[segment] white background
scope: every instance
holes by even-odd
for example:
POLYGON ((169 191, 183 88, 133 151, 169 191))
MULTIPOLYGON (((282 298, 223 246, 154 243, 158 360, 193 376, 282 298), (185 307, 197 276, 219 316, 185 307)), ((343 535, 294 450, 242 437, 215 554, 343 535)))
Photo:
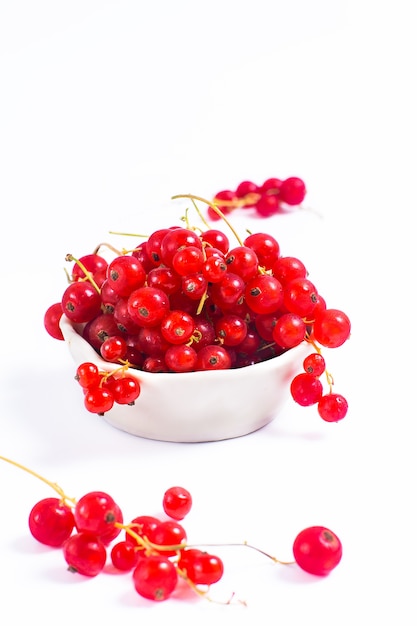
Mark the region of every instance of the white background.
POLYGON ((300 529, 313 524, 327 525, 342 538, 344 559, 326 580, 304 575, 296 568, 280 566, 245 548, 218 548, 227 568, 223 581, 211 589, 213 598, 223 602, 233 592, 248 605, 224 606, 188 595, 157 604, 142 600, 133 590, 129 575, 81 579, 67 572, 60 552, 39 547, 27 532, 27 516, 35 501, 54 494, 44 483, 3 462, 0 467, 0 618, 8 624, 100 623, 155 624, 163 619, 184 624, 225 623, 337 624, 416 624, 415 587, 416 542, 415 483, 415 245, 416 97, 415 92, 416 28, 412 0, 378 1, 305 0, 119 1, 3 0, 0 5, 0 118, 1 294, 0 453, 32 468, 77 497, 94 488, 110 492, 128 517, 160 513, 162 492, 173 484, 182 484, 194 494, 194 507, 184 522, 191 542, 238 542, 246 540, 284 559, 291 558, 291 543, 300 529), (350 342, 327 356, 338 390, 350 400, 349 415, 339 425, 324 424, 315 411, 289 403, 283 414, 262 430, 243 438, 216 443, 176 444, 139 439, 114 429, 84 411, 74 377, 74 365, 64 344, 51 339, 43 329, 43 313, 65 290, 65 254, 83 255, 108 238, 111 230, 140 233, 179 222, 185 205, 171 201, 173 194, 192 193, 207 197, 249 178, 260 184, 266 177, 302 176, 308 187, 305 209, 257 223, 251 216, 236 216, 236 228, 267 229, 278 238, 283 252, 302 258, 329 305, 347 311, 353 323, 350 342))

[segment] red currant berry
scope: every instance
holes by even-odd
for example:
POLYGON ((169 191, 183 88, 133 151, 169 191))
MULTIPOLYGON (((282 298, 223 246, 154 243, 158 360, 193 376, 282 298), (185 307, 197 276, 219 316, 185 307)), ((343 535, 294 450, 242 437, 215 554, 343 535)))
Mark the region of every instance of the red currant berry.
POLYGON ((71 534, 75 526, 74 516, 71 508, 63 503, 57 498, 50 497, 42 500, 35 504, 30 512, 28 521, 30 531, 33 537, 42 544, 54 547, 61 547, 71 534))
POLYGON ((113 546, 110 553, 111 562, 115 568, 121 571, 131 571, 137 564, 140 557, 140 553, 131 542, 124 541, 120 541, 113 546))
POLYGON ((111 389, 115 402, 119 404, 133 406, 141 392, 141 387, 139 382, 137 379, 127 375, 125 375, 117 378, 114 382, 111 389))
POLYGON ((290 386, 291 395, 295 401, 302 406, 309 406, 318 403, 323 393, 323 387, 321 381, 316 377, 307 373, 301 373, 294 378, 290 386))
POLYGON ((163 497, 163 508, 165 513, 170 517, 176 520, 181 520, 190 512, 192 505, 192 496, 188 490, 179 486, 174 486, 166 490, 163 497))
POLYGON ((257 256, 259 265, 268 270, 271 269, 279 257, 280 251, 280 247, 276 239, 270 235, 263 233, 256 233, 248 235, 244 241, 244 245, 253 249, 257 256))
POLYGON ((197 363, 197 352, 193 347, 186 344, 182 344, 178 345, 173 345, 166 350, 164 357, 166 366, 170 371, 179 373, 182 372, 189 372, 195 370, 197 363))
POLYGON ((351 329, 351 324, 347 315, 342 311, 334 309, 326 309, 318 314, 315 319, 313 328, 314 338, 322 345, 328 348, 335 348, 340 346, 350 337, 351 329))
POLYGON ((62 308, 66 316, 74 323, 85 323, 97 317, 101 311, 101 297, 94 287, 89 282, 81 281, 79 282, 71 283, 64 292, 61 300, 62 308))
POLYGON ((284 292, 284 305, 288 311, 296 314, 302 317, 308 316, 312 314, 315 308, 317 301, 317 290, 313 283, 308 278, 296 278, 286 285, 284 292))
POLYGON ((276 312, 282 304, 283 300, 283 289, 281 284, 274 276, 266 274, 262 274, 257 276, 248 282, 245 289, 245 298, 249 308, 258 314, 268 314, 276 312))
POLYGON ((262 194, 256 204, 256 211, 259 216, 265 218, 270 217, 278 212, 280 207, 280 203, 279 199, 277 195, 267 194, 262 194))
POLYGON ((319 576, 324 576, 328 574, 340 563, 342 556, 342 545, 338 537, 330 530, 322 526, 312 526, 301 531, 297 536, 293 544, 293 552, 295 560, 300 567, 307 572, 319 576))
POLYGON ((98 366, 90 362, 86 362, 79 365, 76 371, 75 378, 80 385, 80 386, 86 389, 97 386, 101 379, 101 377, 98 366))
POLYGON ((294 177, 290 177, 283 181, 280 187, 280 197, 282 201, 289 205, 295 206, 296 205, 300 205, 303 201, 306 195, 306 187, 304 182, 300 178, 294 177))
POLYGON ((196 370, 217 370, 230 369, 232 364, 231 357, 228 351, 220 345, 207 345, 199 350, 197 354, 198 356, 196 366, 196 370))
POLYGON ((50 336, 55 339, 64 341, 64 338, 59 323, 63 313, 62 303, 60 302, 52 305, 47 309, 44 315, 44 325, 45 329, 50 336))
POLYGON ((327 422, 338 422, 346 416, 348 409, 348 402, 342 395, 334 393, 328 393, 330 394, 323 395, 318 404, 318 411, 321 418, 327 422))
POLYGON ((287 257, 281 257, 276 260, 272 267, 272 274, 280 281, 283 286, 287 285, 289 282, 296 278, 307 278, 307 269, 302 261, 295 257, 285 256, 287 257))
POLYGON ((124 338, 117 336, 113 336, 108 338, 101 344, 100 349, 100 354, 105 361, 112 362, 117 362, 125 358, 126 353, 127 349, 127 344, 124 338))
POLYGON ((194 331, 194 319, 189 313, 179 310, 171 310, 161 321, 160 329, 161 333, 165 340, 171 344, 180 344, 188 342, 194 331))
POLYGON ((162 521, 150 531, 149 539, 151 543, 161 548, 161 552, 166 556, 175 556, 180 546, 186 542, 187 536, 186 532, 182 525, 177 522, 179 521, 170 520, 166 521, 162 521), (168 547, 172 547, 172 549, 167 549, 168 547))
POLYGON ((140 559, 133 572, 133 579, 134 587, 138 594, 144 598, 156 601, 163 601, 170 597, 177 585, 178 577, 176 567, 166 556, 160 555, 152 555, 145 558, 140 559))
POLYGON ((96 275, 101 274, 106 271, 108 266, 108 262, 98 254, 94 253, 83 256, 78 259, 79 263, 74 263, 72 270, 72 278, 74 282, 80 280, 84 280, 87 275, 82 268, 80 264, 90 273, 95 281, 96 283, 96 275))
POLYGON ((143 327, 150 327, 159 325, 161 321, 170 308, 170 303, 168 295, 163 291, 156 288, 145 286, 133 291, 128 299, 128 310, 134 322, 143 327))
POLYGON ((84 405, 87 410, 88 411, 99 415, 103 415, 109 411, 110 411, 114 404, 114 398, 111 392, 103 386, 99 386, 88 389, 84 398, 84 405))
POLYGON ((306 331, 306 324, 300 316, 292 313, 286 313, 278 318, 274 326, 272 335, 275 342, 284 349, 292 348, 298 345, 305 339, 306 331))
POLYGON ((312 353, 305 358, 303 362, 303 367, 306 372, 313 375, 317 377, 321 376, 324 373, 326 366, 324 357, 318 353, 312 353))
POLYGON ((200 237, 201 240, 204 245, 206 252, 211 248, 217 249, 224 254, 227 254, 230 246, 229 239, 225 233, 219 230, 213 229, 208 229, 201 234, 200 237))
POLYGON ((178 564, 179 569, 185 572, 189 580, 196 585, 205 585, 209 586, 217 582, 222 578, 224 571, 224 566, 222 560, 218 557, 198 549, 189 548, 182 551, 178 564))
POLYGON ((74 512, 75 523, 78 531, 87 531, 93 533, 101 539, 103 537, 107 538, 109 531, 116 532, 116 536, 120 533, 120 529, 114 525, 116 522, 121 523, 124 521, 119 507, 111 496, 104 492, 100 491, 92 491, 81 497, 75 505, 74 512))
POLYGON ((71 572, 78 573, 85 576, 93 577, 99 574, 104 568, 107 558, 107 554, 105 546, 96 535, 90 532, 83 531, 75 534, 68 538, 63 546, 63 554, 71 572))
MULTIPOLYGON (((136 517, 130 522, 129 527, 132 531, 140 537, 148 538, 156 527, 161 523, 160 520, 155 517, 146 515, 142 515, 136 517)), ((130 534, 126 530, 125 537, 126 542, 130 543, 137 546, 137 540, 130 534)))

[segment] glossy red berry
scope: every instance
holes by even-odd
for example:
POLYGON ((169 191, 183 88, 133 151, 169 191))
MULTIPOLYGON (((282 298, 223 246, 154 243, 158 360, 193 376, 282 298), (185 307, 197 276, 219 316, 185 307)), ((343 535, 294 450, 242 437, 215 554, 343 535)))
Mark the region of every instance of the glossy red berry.
POLYGON ((133 582, 136 592, 141 596, 147 599, 155 601, 163 601, 169 598, 177 586, 178 576, 176 567, 166 556, 160 555, 152 555, 145 558, 140 559, 133 572, 133 582))
POLYGON ((102 542, 94 533, 83 531, 74 534, 66 540, 63 546, 63 554, 71 572, 91 577, 98 575, 104 568, 107 558, 106 548, 102 542))
POLYGON ((301 373, 296 376, 291 383, 290 387, 291 395, 295 401, 302 406, 308 406, 318 403, 323 393, 323 386, 320 380, 316 377, 307 373, 301 373))
POLYGON ((341 346, 350 337, 351 329, 351 324, 347 315, 342 311, 335 309, 326 309, 318 314, 314 322, 314 337, 322 346, 329 348, 335 348, 341 346))
POLYGON ((178 486, 173 486, 166 490, 163 497, 163 508, 165 513, 170 517, 176 520, 182 520, 190 512, 192 505, 192 497, 190 492, 185 488, 178 486))
POLYGON ((342 545, 339 539, 334 532, 322 526, 312 526, 301 531, 297 536, 293 544, 293 552, 295 560, 300 567, 307 572, 319 576, 325 576, 331 572, 340 562, 342 557, 342 545))
POLYGON ((46 311, 44 315, 44 325, 45 329, 50 336, 55 339, 63 341, 64 337, 61 329, 59 323, 63 314, 62 302, 51 304, 46 311))
POLYGON ((323 420, 327 422, 338 422, 346 416, 348 409, 348 402, 342 395, 335 393, 328 393, 330 394, 323 395, 318 404, 318 413, 323 420))
POLYGON ((61 547, 71 534, 75 526, 74 516, 71 508, 57 498, 51 497, 42 500, 35 504, 30 512, 28 521, 30 531, 33 537, 42 544, 54 547, 61 547))

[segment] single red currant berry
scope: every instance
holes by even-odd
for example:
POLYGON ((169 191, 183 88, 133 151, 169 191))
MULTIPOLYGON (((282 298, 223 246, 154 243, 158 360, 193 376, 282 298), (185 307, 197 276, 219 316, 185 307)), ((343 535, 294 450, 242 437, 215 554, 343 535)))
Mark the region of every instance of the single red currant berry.
POLYGON ((280 247, 276 239, 269 234, 261 233, 252 233, 244 241, 244 245, 253 249, 257 256, 260 267, 261 266, 268 270, 272 268, 272 267, 279 257, 280 251, 280 247))
POLYGON ((350 337, 351 331, 351 324, 347 315, 342 311, 335 309, 326 309, 318 314, 314 322, 313 330, 314 338, 322 345, 328 348, 335 348, 340 346, 350 337))
POLYGON ((328 393, 330 394, 323 395, 318 404, 318 411, 321 418, 327 422, 338 422, 346 416, 348 409, 348 402, 342 395, 334 393, 328 393))
POLYGON ((94 533, 83 531, 75 534, 68 538, 63 546, 63 555, 69 567, 69 571, 87 576, 93 577, 99 574, 104 568, 107 558, 106 548, 102 542, 94 533))
POLYGON ((286 313, 279 317, 276 322, 273 329, 273 340, 280 346, 285 349, 289 349, 298 345, 305 339, 306 331, 306 325, 304 321, 300 316, 293 313, 286 313))
POLYGON ((237 315, 231 314, 227 314, 216 320, 214 325, 217 336, 223 345, 228 346, 236 346, 242 342, 245 338, 247 333, 247 326, 246 321, 237 315))
POLYGON ((217 370, 230 369, 232 363, 230 354, 226 349, 219 345, 207 345, 199 350, 197 353, 198 356, 196 366, 196 370, 217 370))
POLYGON ((84 398, 84 405, 87 411, 100 415, 104 415, 106 412, 110 411, 114 404, 114 397, 112 393, 107 389, 103 386, 99 386, 88 389, 84 398))
POLYGON ((88 389, 99 385, 101 378, 100 372, 98 366, 90 362, 84 362, 77 367, 75 378, 82 388, 88 389))
POLYGON ((170 517, 176 520, 181 520, 190 512, 192 505, 192 496, 188 490, 179 486, 174 486, 166 490, 163 497, 163 508, 165 513, 170 517))
POLYGON ((194 331, 194 319, 189 313, 179 310, 172 310, 161 320, 160 330, 163 337, 171 344, 182 344, 188 342, 194 331))
POLYGON ((324 357, 320 354, 316 352, 309 355, 304 359, 303 363, 303 367, 306 372, 313 375, 317 377, 321 376, 324 373, 326 366, 324 357))
POLYGON ((72 270, 72 277, 73 281, 84 280, 87 275, 83 269, 82 269, 81 265, 92 275, 95 281, 95 275, 102 272, 107 270, 108 262, 102 257, 95 253, 84 255, 78 259, 79 263, 74 263, 72 270))
POLYGON ((42 500, 35 504, 30 512, 28 521, 30 531, 33 537, 42 544, 54 547, 61 547, 71 534, 75 526, 74 516, 71 508, 63 503, 57 498, 50 497, 42 500))
POLYGON ((136 592, 141 596, 148 599, 156 601, 163 601, 170 597, 177 585, 178 577, 176 567, 166 556, 160 555, 152 555, 145 558, 140 559, 133 572, 133 581, 136 592))
POLYGON ((169 296, 163 291, 157 288, 145 286, 133 291, 128 298, 128 311, 134 322, 143 327, 147 327, 158 326, 159 324, 170 308, 169 296))
POLYGON ((64 339, 59 323, 63 313, 62 303, 60 302, 52 305, 47 309, 44 315, 44 326, 47 332, 52 338, 63 341, 64 339))
POLYGON ((140 556, 140 551, 136 549, 132 543, 125 541, 120 541, 113 546, 110 553, 110 556, 113 566, 120 571, 131 571, 138 563, 140 556))
POLYGON ((283 299, 284 305, 288 311, 296 314, 302 317, 312 315, 317 302, 317 290, 313 283, 308 278, 295 278, 285 286, 283 299))
POLYGON ((274 276, 266 274, 262 274, 257 276, 248 282, 245 289, 245 297, 248 307, 257 314, 268 314, 276 312, 282 304, 283 300, 283 289, 281 284, 274 276))
POLYGON ((101 311, 101 297, 94 287, 87 281, 81 281, 79 282, 71 283, 64 292, 61 300, 62 308, 66 316, 74 323, 85 323, 97 317, 101 311))
POLYGON ((189 372, 195 370, 197 363, 197 352, 193 347, 186 344, 182 344, 178 345, 173 345, 166 350, 164 357, 166 366, 170 371, 179 373, 182 372, 189 372))
POLYGON ((100 349, 100 354, 104 360, 111 362, 117 362, 124 359, 126 354, 127 348, 127 344, 124 338, 117 336, 113 336, 108 338, 101 344, 100 349))
POLYGON ((114 400, 117 404, 128 405, 133 406, 141 392, 141 387, 139 381, 131 376, 125 375, 116 378, 111 388, 114 400))
POLYGON ((280 197, 282 201, 289 205, 295 206, 296 205, 300 205, 303 201, 306 195, 306 187, 304 181, 297 177, 290 177, 283 181, 280 187, 280 197))
POLYGON ((340 563, 342 556, 342 545, 339 538, 330 530, 322 526, 312 526, 301 531, 297 536, 293 544, 293 551, 294 557, 298 565, 306 572, 319 576, 324 576, 328 574, 340 563))
POLYGON ((100 491, 92 491, 81 497, 76 504, 74 510, 74 515, 76 526, 79 531, 87 531, 95 534, 97 538, 108 537, 109 530, 116 532, 116 536, 120 533, 120 529, 114 525, 116 522, 121 523, 124 521, 119 507, 111 496, 104 492, 100 491))
MULTIPOLYGON (((141 537, 145 538, 149 538, 153 530, 161 523, 159 519, 155 517, 146 515, 142 515, 136 517, 130 522, 129 527, 133 532, 141 537)), ((126 531, 125 536, 126 542, 130 543, 136 546, 138 545, 135 537, 134 537, 126 531)))
POLYGON ((290 387, 291 395, 296 402, 302 406, 309 406, 318 402, 322 396, 323 392, 323 387, 321 381, 316 377, 307 373, 301 373, 296 376, 291 383, 290 387))
POLYGON ((209 586, 217 582, 222 578, 224 571, 224 566, 222 561, 219 557, 197 549, 190 549, 182 550, 178 564, 179 569, 185 572, 190 581, 197 585, 205 585, 209 586))
POLYGON ((201 242, 206 245, 204 246, 206 251, 210 249, 210 247, 217 249, 225 255, 228 251, 230 246, 228 237, 224 232, 219 230, 213 229, 209 229, 205 231, 200 235, 201 242))
POLYGON ((132 291, 144 285, 146 278, 146 272, 139 260, 135 257, 130 255, 123 255, 118 257, 117 257, 109 264, 107 272, 107 278, 113 290, 121 297, 128 297, 132 291))
POLYGON ((272 266, 272 273, 281 283, 284 287, 292 280, 296 278, 307 278, 307 270, 303 262, 295 257, 285 256, 287 257, 279 257, 272 266))
POLYGON ((180 546, 186 542, 187 536, 186 532, 183 526, 176 521, 170 520, 161 522, 150 531, 149 540, 154 544, 161 547, 161 551, 166 556, 175 556, 179 548, 165 549, 169 546, 180 546))
POLYGON ((259 216, 267 218, 275 214, 279 211, 280 205, 280 201, 278 195, 266 194, 262 194, 256 204, 256 211, 259 216))

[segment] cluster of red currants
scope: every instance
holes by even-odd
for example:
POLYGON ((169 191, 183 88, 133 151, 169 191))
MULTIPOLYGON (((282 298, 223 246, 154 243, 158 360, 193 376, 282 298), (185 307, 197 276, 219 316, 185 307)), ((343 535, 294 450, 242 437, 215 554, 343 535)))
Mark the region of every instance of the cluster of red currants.
MULTIPOLYGON (((170 597, 183 581, 199 595, 211 600, 208 594, 211 586, 222 579, 224 571, 223 558, 206 550, 210 544, 196 546, 187 543, 187 534, 182 521, 191 510, 193 503, 191 493, 183 487, 175 486, 168 488, 163 495, 162 507, 166 517, 142 514, 133 518, 130 523, 125 524, 122 510, 111 495, 102 491, 92 491, 85 494, 78 500, 68 497, 58 484, 50 481, 22 465, 4 456, 0 456, 1 460, 26 471, 47 484, 57 493, 57 497, 47 497, 37 502, 30 511, 28 521, 30 533, 37 541, 49 547, 61 549, 68 571, 87 577, 94 577, 103 571, 131 573, 134 588, 141 597, 155 601, 163 601, 170 597)), ((285 562, 247 543, 233 544, 223 544, 252 548, 275 562, 285 565, 296 564, 305 571, 315 576, 326 576, 340 563, 342 556, 342 543, 335 533, 323 526, 311 526, 298 533, 292 547, 294 561, 285 562)))
MULTIPOLYGON (((260 185, 248 180, 242 181, 235 190, 225 189, 217 193, 213 198, 213 202, 225 215, 238 208, 254 210, 256 216, 264 218, 269 217, 278 213, 283 213, 296 206, 300 206, 304 200, 306 195, 306 186, 303 180, 298 177, 289 177, 285 179, 269 178, 260 185)), ((208 216, 211 220, 216 220, 220 219, 218 213, 209 206, 207 210, 208 216)))
MULTIPOLYGON (((132 405, 141 391, 128 376, 129 366, 147 372, 168 372, 177 373, 246 367, 280 355, 305 341, 311 345, 312 353, 303 372, 292 383, 291 392, 295 401, 304 406, 318 404, 320 416, 327 421, 338 421, 346 415, 347 405, 345 398, 333 392, 333 380, 326 369, 320 349, 340 347, 350 336, 351 322, 342 310, 327 307, 325 300, 310 278, 305 265, 299 258, 281 255, 279 242, 271 235, 263 232, 250 233, 242 241, 223 213, 214 205, 209 206, 223 218, 238 242, 233 246, 224 232, 207 224, 203 217, 204 229, 198 229, 188 224, 157 229, 131 252, 116 252, 115 258, 108 262, 99 254, 100 248, 78 259, 69 254, 66 259, 73 263, 70 280, 60 301, 50 306, 44 316, 45 328, 53 338, 64 339, 58 322, 63 314, 76 326, 83 337, 105 361, 121 364, 120 370, 112 376, 102 375, 88 363, 83 363, 76 376, 86 392, 85 405, 89 411, 104 414, 114 401, 132 405), (323 373, 327 379, 330 393, 325 393, 320 378, 323 373)), ((196 207, 195 196, 184 196, 192 199, 196 207)))

